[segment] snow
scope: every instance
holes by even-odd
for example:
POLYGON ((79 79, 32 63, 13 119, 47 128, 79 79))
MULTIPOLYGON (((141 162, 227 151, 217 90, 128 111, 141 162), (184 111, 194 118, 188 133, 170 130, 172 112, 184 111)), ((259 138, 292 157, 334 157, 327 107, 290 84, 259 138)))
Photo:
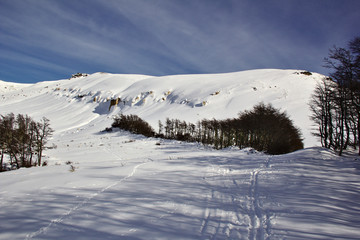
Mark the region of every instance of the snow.
POLYGON ((135 114, 146 120, 157 130, 159 120, 164 122, 167 117, 193 122, 206 118, 224 119, 236 117, 240 111, 248 110, 261 101, 265 103, 271 103, 276 107, 286 111, 296 126, 300 128, 303 134, 305 147, 311 147, 318 144, 317 139, 310 133, 314 125, 309 118, 310 112, 308 104, 315 85, 324 76, 314 73, 310 76, 300 74, 301 70, 291 70, 261 69, 231 73, 215 74, 180 75, 156 77, 144 75, 132 75, 101 73, 95 73, 85 77, 47 82, 42 82, 32 85, 17 86, 14 91, 3 93, 1 91, 10 83, 0 82, 0 94, 2 112, 14 112, 27 113, 36 118, 40 118, 45 115, 51 120, 52 125, 57 131, 61 131, 80 128, 93 120, 100 121, 107 121, 108 127, 111 123, 111 117, 119 113, 135 114), (123 100, 118 106, 109 110, 109 99, 114 99, 119 97, 123 100), (71 117, 63 112, 72 112, 71 117))
MULTIPOLYGON (((49 166, 0 173, 0 239, 358 239, 360 232, 360 202, 360 163, 351 155, 340 157, 328 150, 315 146, 317 141, 310 134, 311 123, 308 119, 308 100, 315 83, 323 76, 316 74, 309 76, 296 74, 297 70, 255 70, 235 73, 207 75, 185 75, 160 77, 98 73, 76 79, 37 83, 32 85, 17 85, 10 91, 2 91, 0 101, 1 113, 26 113, 36 119, 46 115, 55 131, 50 143, 58 146, 45 152, 49 166), (219 118, 235 117, 239 111, 250 108, 259 101, 270 102, 275 106, 286 110, 297 126, 302 128, 308 148, 287 155, 271 156, 248 149, 239 150, 232 148, 217 150, 198 144, 147 138, 121 131, 106 133, 100 131, 111 125, 114 114, 137 114, 157 127, 157 120, 168 117, 191 121, 206 118, 219 118), (109 105, 108 99, 118 97, 127 101, 108 111, 109 105), (100 100, 93 102, 95 95, 100 100)), ((10 83, 0 82, 0 90, 10 83)))

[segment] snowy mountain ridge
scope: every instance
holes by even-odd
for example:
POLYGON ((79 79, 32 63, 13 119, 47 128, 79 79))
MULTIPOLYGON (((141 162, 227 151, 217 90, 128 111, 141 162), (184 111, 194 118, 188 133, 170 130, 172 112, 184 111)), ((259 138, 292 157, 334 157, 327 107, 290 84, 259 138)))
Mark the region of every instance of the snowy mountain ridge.
POLYGON ((286 70, 264 69, 231 73, 217 74, 180 75, 156 77, 143 75, 135 75, 100 73, 95 73, 88 76, 48 82, 41 82, 30 85, 13 84, 0 82, 0 97, 2 112, 10 112, 14 111, 26 113, 35 117, 47 116, 57 131, 80 127, 84 123, 100 118, 108 119, 119 113, 128 114, 135 114, 147 121, 156 129, 159 120, 164 121, 166 117, 193 122, 206 118, 224 119, 234 117, 241 111, 252 108, 258 102, 271 103, 276 107, 286 111, 296 126, 300 128, 305 139, 305 146, 312 146, 317 145, 317 140, 311 135, 312 123, 309 118, 310 114, 308 103, 317 81, 325 76, 314 73, 310 75, 301 74, 301 70, 286 70), (110 99, 120 99, 118 105, 110 107, 110 99), (72 112, 69 116, 64 111, 72 112), (67 116, 67 121, 64 121, 63 116, 67 116), (29 104, 33 108, 28 108, 29 104))

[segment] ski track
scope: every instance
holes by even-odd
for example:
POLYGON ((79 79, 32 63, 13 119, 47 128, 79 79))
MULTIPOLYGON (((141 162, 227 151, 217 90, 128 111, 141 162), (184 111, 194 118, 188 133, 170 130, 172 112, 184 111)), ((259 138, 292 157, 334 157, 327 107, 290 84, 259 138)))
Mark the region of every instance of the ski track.
POLYGON ((262 205, 260 197, 259 188, 259 176, 262 171, 265 174, 267 174, 268 169, 271 168, 271 160, 272 156, 268 156, 265 161, 265 164, 261 164, 261 168, 255 169, 250 173, 250 185, 248 194, 249 198, 249 206, 248 211, 250 219, 248 239, 270 239, 271 231, 271 227, 270 216, 269 212, 262 208, 262 205))
POLYGON ((220 168, 220 165, 210 164, 210 169, 202 179, 209 185, 211 192, 206 199, 207 205, 204 211, 203 218, 200 228, 201 239, 248 239, 252 240, 259 239, 270 239, 271 233, 271 228, 270 215, 262 206, 259 189, 259 177, 262 170, 265 174, 271 166, 271 156, 269 156, 260 167, 251 171, 250 176, 247 181, 249 186, 247 192, 244 192, 245 189, 238 184, 238 179, 234 176, 220 168), (218 177, 219 173, 224 175, 224 179, 226 182, 222 187, 227 188, 230 182, 235 192, 225 194, 221 192, 220 186, 211 184, 210 180, 216 181, 216 177, 218 177), (215 209, 211 207, 211 203, 222 202, 226 205, 230 205, 227 211, 221 208, 215 209), (230 216, 228 211, 231 211, 230 216), (229 203, 229 197, 231 200, 229 203))
POLYGON ((28 240, 32 239, 37 236, 43 234, 44 234, 52 227, 63 222, 64 221, 72 215, 78 210, 82 208, 87 204, 93 199, 102 193, 111 188, 115 186, 132 177, 136 172, 138 168, 148 163, 148 161, 136 165, 133 169, 131 173, 123 178, 107 186, 96 192, 75 206, 59 217, 50 221, 50 223, 46 226, 42 227, 38 230, 35 232, 28 234, 25 239, 28 240))
POLYGON ((224 203, 224 205, 228 205, 229 195, 221 193, 218 186, 213 186, 207 179, 214 180, 219 174, 224 176, 226 180, 229 180, 229 176, 228 171, 221 168, 210 163, 211 170, 207 172, 203 179, 207 184, 211 190, 211 194, 208 195, 206 199, 207 205, 204 212, 204 217, 201 224, 200 230, 201 238, 204 239, 233 239, 232 236, 239 233, 238 229, 241 225, 242 220, 237 212, 237 208, 234 202, 234 198, 230 195, 231 201, 231 209, 223 208, 212 208, 210 204, 220 202, 224 203), (228 219, 229 215, 231 215, 231 220, 228 219))
POLYGON ((260 207, 259 202, 258 181, 258 177, 260 172, 260 170, 254 170, 251 174, 250 178, 249 197, 249 215, 250 219, 249 234, 249 239, 264 239, 264 223, 266 224, 267 223, 266 219, 264 219, 263 215, 263 211, 260 207))

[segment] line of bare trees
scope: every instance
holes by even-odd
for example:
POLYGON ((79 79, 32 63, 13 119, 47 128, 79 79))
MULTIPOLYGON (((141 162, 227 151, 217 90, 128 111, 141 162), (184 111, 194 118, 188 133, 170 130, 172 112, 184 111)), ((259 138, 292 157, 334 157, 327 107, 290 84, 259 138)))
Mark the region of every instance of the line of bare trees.
POLYGON ((165 138, 194 142, 200 142, 208 145, 212 145, 217 149, 228 148, 226 147, 237 146, 241 149, 247 147, 251 147, 259 151, 263 151, 270 154, 281 154, 291 152, 303 148, 300 130, 295 127, 285 112, 281 112, 271 105, 267 105, 260 103, 251 110, 240 113, 238 118, 219 120, 214 119, 210 120, 204 119, 194 124, 176 119, 172 119, 167 118, 164 124, 159 121, 159 135, 165 138))
POLYGON ((251 110, 240 113, 238 118, 219 120, 214 119, 210 120, 204 119, 195 124, 175 119, 166 119, 165 123, 159 122, 159 132, 156 134, 150 125, 136 115, 120 115, 116 117, 112 126, 118 128, 129 131, 133 133, 142 134, 148 137, 157 137, 192 142, 199 142, 207 145, 211 145, 218 149, 234 146, 241 148, 251 147, 257 150, 266 152, 270 154, 281 154, 291 152, 303 148, 300 130, 294 126, 292 122, 287 115, 271 106, 260 103, 251 110))
POLYGON ((5 158, 8 158, 11 166, 17 168, 23 167, 40 166, 42 165, 42 153, 46 146, 48 138, 52 135, 53 131, 50 126, 48 119, 44 117, 38 122, 35 121, 27 115, 18 114, 16 117, 13 113, 11 113, 0 117, 0 156, 1 162, 0 167, 0 171, 5 171, 4 164, 5 158))
MULTIPOLYGON (((324 78, 317 86, 311 100, 310 105, 312 112, 312 118, 315 122, 318 129, 314 134, 320 138, 322 146, 337 151, 340 156, 348 147, 356 148, 360 143, 360 37, 358 37, 348 43, 348 48, 341 48, 335 47, 330 50, 329 57, 324 59, 327 67, 333 70, 329 78, 324 78)), ((359 148, 359 156, 360 154, 360 146, 359 148)))

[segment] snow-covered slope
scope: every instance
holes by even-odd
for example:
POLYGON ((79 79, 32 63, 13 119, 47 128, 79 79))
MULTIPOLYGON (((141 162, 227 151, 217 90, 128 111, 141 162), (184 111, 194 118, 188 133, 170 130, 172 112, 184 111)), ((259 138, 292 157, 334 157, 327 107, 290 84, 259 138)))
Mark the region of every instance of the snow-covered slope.
POLYGON ((359 178, 360 164, 350 158, 340 158, 328 151, 320 148, 311 148, 280 156, 269 156, 246 150, 215 150, 198 145, 171 141, 163 141, 158 145, 159 139, 150 139, 121 132, 105 133, 101 134, 85 129, 57 137, 52 141, 59 147, 46 152, 51 166, 17 170, 0 174, 0 240, 13 239, 100 239, 236 239, 358 239, 360 232, 360 221, 358 217, 360 213, 360 182, 359 178))
POLYGON ((236 73, 209 75, 192 75, 155 77, 140 75, 125 75, 98 73, 82 78, 38 83, 33 85, 22 85, 0 82, 0 113, 27 113, 36 119, 46 115, 55 131, 50 143, 58 147, 46 151, 44 159, 50 163, 47 167, 37 167, 0 173, 0 239, 128 239, 132 240, 153 239, 358 239, 360 232, 360 163, 353 156, 339 157, 327 150, 317 147, 309 148, 286 155, 270 156, 247 149, 242 150, 232 149, 216 150, 196 144, 147 138, 120 131, 108 133, 99 132, 112 124, 112 116, 121 112, 137 114, 157 126, 157 121, 169 117, 193 121, 203 118, 224 118, 236 116, 239 111, 250 108, 259 101, 270 102, 275 106, 287 111, 297 126, 302 128, 307 146, 312 146, 316 141, 310 136, 307 103, 315 83, 323 76, 316 74, 309 76, 297 74, 295 70, 256 70, 236 73), (125 101, 109 110, 109 99, 118 97, 125 101), (15 86, 9 91, 8 85, 15 86))
MULTIPOLYGON (((73 79, 39 83, 22 87, 16 86, 15 90, 1 94, 1 112, 16 112, 27 113, 36 118, 44 116, 50 119, 53 127, 59 132, 84 127, 92 121, 106 121, 110 127, 112 116, 119 113, 130 114, 137 114, 151 124, 157 129, 159 120, 164 121, 166 117, 195 122, 200 119, 207 118, 223 119, 237 116, 240 111, 251 108, 258 102, 271 103, 277 108, 286 110, 295 125, 301 128, 304 138, 305 147, 317 145, 317 141, 311 134, 312 123, 309 118, 310 113, 308 103, 317 81, 324 76, 314 73, 310 76, 301 74, 302 71, 265 69, 222 74, 182 75, 155 77, 142 75, 126 75, 102 73, 96 73, 88 76, 73 79), (120 103, 109 110, 110 99, 114 99, 121 98, 120 103)), ((4 89, 4 83, 0 83, 0 89, 4 89)))
POLYGON ((32 84, 24 84, 8 82, 2 81, 0 79, 0 94, 9 92, 18 90, 23 88, 27 86, 29 86, 32 84))

